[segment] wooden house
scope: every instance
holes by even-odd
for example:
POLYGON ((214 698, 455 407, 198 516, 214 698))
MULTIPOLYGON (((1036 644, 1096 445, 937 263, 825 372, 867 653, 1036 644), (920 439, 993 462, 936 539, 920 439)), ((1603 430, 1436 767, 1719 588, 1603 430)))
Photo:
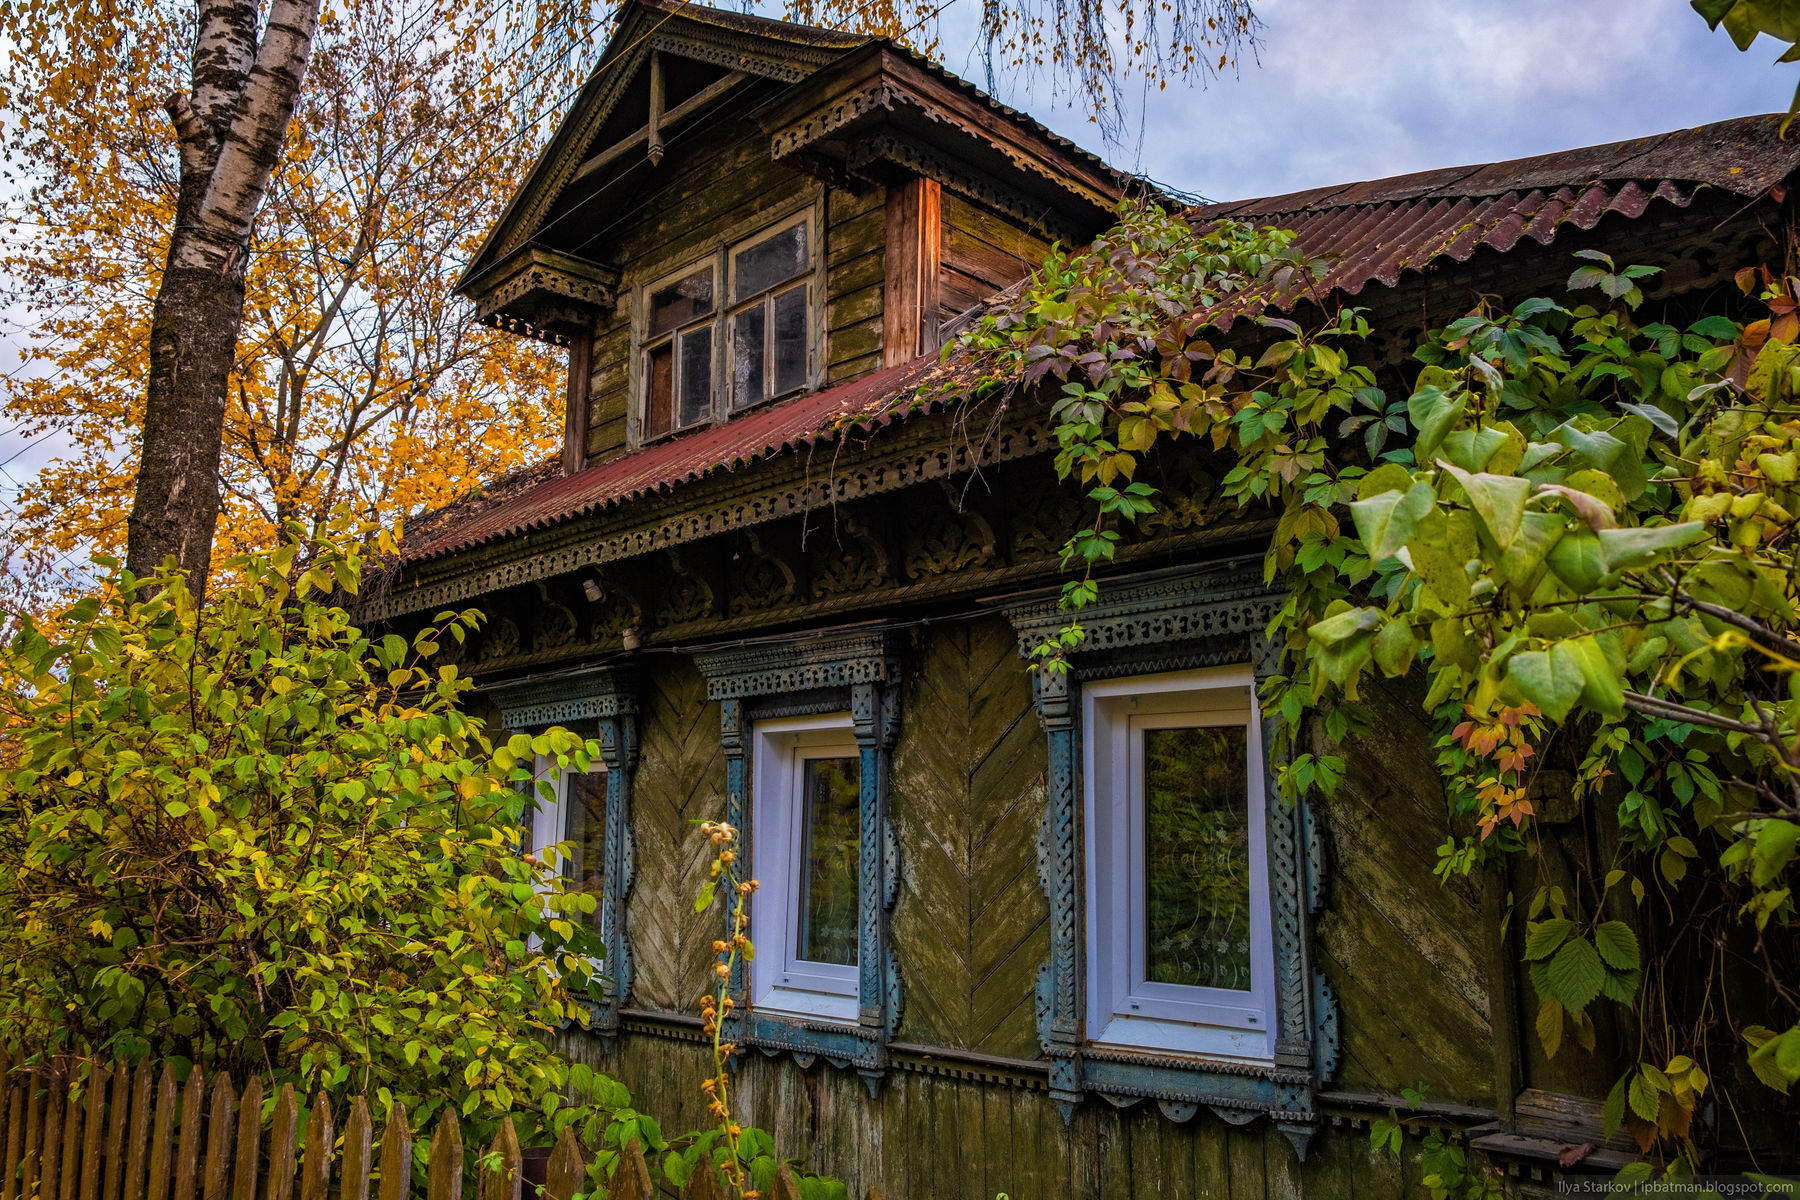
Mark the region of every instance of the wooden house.
MULTIPOLYGON (((580 885, 598 891, 611 985, 590 1032, 570 1032, 569 1051, 613 1072, 672 1127, 704 1124, 700 1019, 720 918, 692 907, 709 855, 692 822, 724 818, 743 828, 757 896, 738 1096, 784 1148, 865 1193, 901 1198, 1419 1195, 1418 1168, 1369 1145, 1368 1122, 1423 1084, 1423 1118, 1488 1152, 1517 1190, 1546 1189, 1560 1153, 1586 1138, 1622 1053, 1545 1058, 1530 1031, 1534 1002, 1501 930, 1504 883, 1431 878, 1447 817, 1426 725, 1410 692, 1375 693, 1379 733, 1344 746, 1350 777, 1328 811, 1272 801, 1253 687, 1273 663, 1262 634, 1275 604, 1259 568, 1269 523, 1218 498, 1219 465, 1194 446, 1156 460, 1165 508, 1122 548, 1071 676, 1033 681, 1022 655, 1057 619, 1058 549, 1082 512, 1078 494, 1055 481, 1048 405, 1026 392, 1002 407, 903 403, 986 299, 1026 277, 1053 242, 1080 243, 1101 231, 1134 180, 901 46, 669 0, 628 0, 609 49, 462 281, 485 320, 568 349, 566 441, 561 457, 418 523, 368 617, 402 627, 449 607, 480 606, 489 621, 463 653, 501 726, 565 725, 601 736, 605 759, 536 816, 536 841, 573 840, 580 885), (1222 890, 1200 895, 1192 843, 1167 828, 1170 792, 1199 797, 1222 890)), ((1294 228, 1308 252, 1336 259, 1328 283, 1372 310, 1377 369, 1398 369, 1420 328, 1460 316, 1477 292, 1519 297, 1559 287, 1583 246, 1666 267, 1655 301, 1679 305, 1727 286, 1734 266, 1769 256, 1799 151, 1760 118, 1520 161, 1458 168, 1199 210, 1294 228)), ((1593 833, 1546 803, 1571 839, 1593 833)), ((1621 1161, 1602 1145, 1587 1167, 1621 1161)))

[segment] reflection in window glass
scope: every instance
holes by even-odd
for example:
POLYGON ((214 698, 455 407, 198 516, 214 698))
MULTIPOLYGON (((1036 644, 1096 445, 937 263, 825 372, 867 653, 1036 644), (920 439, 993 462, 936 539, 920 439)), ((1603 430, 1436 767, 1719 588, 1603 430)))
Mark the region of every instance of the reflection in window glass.
POLYGON ((673 427, 673 350, 671 345, 666 344, 652 350, 648 356, 644 434, 645 438, 654 438, 669 433, 673 427))
POLYGON ((736 315, 733 342, 732 400, 734 407, 743 408, 764 398, 765 326, 765 305, 758 304, 736 315))
POLYGON ((646 337, 654 337, 713 312, 713 268, 708 265, 677 281, 650 293, 646 337))
POLYGON ((711 407, 712 360, 712 329, 710 326, 680 334, 681 357, 679 426, 683 428, 709 418, 711 407))
POLYGON ((1250 841, 1247 766, 1247 730, 1241 726, 1146 729, 1143 767, 1145 815, 1146 977, 1150 982, 1250 991, 1250 841))
POLYGON ((808 289, 802 286, 783 293, 774 298, 773 335, 775 351, 773 367, 774 375, 773 394, 781 394, 803 386, 807 380, 808 355, 807 320, 808 289))
MULTIPOLYGON (((566 786, 564 841, 570 843, 570 856, 562 863, 562 872, 569 892, 584 892, 599 897, 604 891, 607 777, 604 773, 588 773, 569 777, 566 786)), ((597 907, 593 919, 598 922, 600 911, 597 907)))
POLYGON ((801 783, 803 790, 803 869, 800 881, 799 928, 796 943, 796 957, 811 962, 856 965, 858 954, 859 763, 858 758, 804 759, 801 783))
POLYGON ((806 270, 809 262, 807 224, 803 222, 779 232, 737 253, 734 257, 733 276, 733 302, 740 302, 753 296, 757 293, 794 278, 806 270))

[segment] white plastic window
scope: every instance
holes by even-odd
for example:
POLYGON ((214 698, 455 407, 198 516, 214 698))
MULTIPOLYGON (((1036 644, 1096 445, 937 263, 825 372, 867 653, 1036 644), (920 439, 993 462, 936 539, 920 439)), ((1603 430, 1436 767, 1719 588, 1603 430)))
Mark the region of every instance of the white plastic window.
POLYGON ((758 952, 750 968, 750 991, 757 1010, 812 1018, 853 1022, 858 1018, 860 806, 860 755, 848 713, 757 722, 754 729, 751 833, 756 876, 764 882, 751 907, 751 938, 758 952))
POLYGON ((1273 1057, 1274 967, 1270 917, 1263 755, 1250 669, 1241 667, 1111 680, 1083 686, 1084 775, 1087 817, 1089 1031, 1095 1044, 1266 1061, 1273 1057))

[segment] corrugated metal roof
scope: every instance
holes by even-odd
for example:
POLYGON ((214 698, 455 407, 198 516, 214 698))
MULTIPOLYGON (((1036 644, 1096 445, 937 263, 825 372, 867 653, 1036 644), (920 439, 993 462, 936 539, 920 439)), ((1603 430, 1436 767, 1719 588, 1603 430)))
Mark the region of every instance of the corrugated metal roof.
POLYGON ((435 522, 423 538, 409 538, 403 561, 414 562, 440 557, 609 508, 704 477, 733 471, 760 460, 834 439, 845 418, 864 417, 870 429, 904 417, 896 399, 917 386, 939 365, 934 354, 876 372, 855 381, 760 409, 721 425, 667 439, 638 451, 591 466, 572 476, 555 476, 510 499, 450 522, 435 522))
MULTIPOLYGON (((1443 259, 1465 262, 1481 247, 1509 253, 1525 239, 1547 246, 1564 226, 1590 230, 1607 214, 1639 219, 1658 201, 1685 208, 1703 186, 1750 198, 1780 187, 1800 162, 1800 139, 1784 143, 1777 135, 1779 115, 1740 119, 1653 137, 1499 163, 1432 171, 1275 197, 1208 205, 1192 211, 1196 220, 1232 218, 1294 229, 1308 254, 1335 259, 1324 287, 1356 295, 1371 281, 1394 287, 1404 274, 1443 259)), ((417 563, 542 528, 836 437, 845 417, 861 415, 874 428, 910 415, 902 400, 932 372, 938 357, 930 355, 821 392, 762 409, 719 426, 677 437, 564 477, 554 477, 477 511, 436 514, 422 535, 410 538, 403 560, 417 563)))
POLYGON ((1417 271, 1442 258, 1464 263, 1482 246, 1508 253, 1525 237, 1547 246, 1564 226, 1590 230, 1608 213, 1637 219, 1658 201, 1685 208, 1702 186, 1753 198, 1780 184, 1800 163, 1800 139, 1784 142, 1778 135, 1781 116, 1748 117, 1661 135, 1502 162, 1436 170, 1273 197, 1205 205, 1193 211, 1196 220, 1230 219, 1291 229, 1307 254, 1335 259, 1322 288, 1356 296, 1371 280, 1394 287, 1405 270, 1417 271))

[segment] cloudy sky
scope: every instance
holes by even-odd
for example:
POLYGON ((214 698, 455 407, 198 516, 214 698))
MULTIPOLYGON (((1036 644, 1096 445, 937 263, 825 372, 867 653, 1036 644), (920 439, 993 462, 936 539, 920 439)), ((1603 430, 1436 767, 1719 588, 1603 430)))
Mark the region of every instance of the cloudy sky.
MULTIPOLYGON (((1000 79, 1002 97, 1115 164, 1217 200, 1252 197, 1449 165, 1486 162, 1658 133, 1749 113, 1786 110, 1800 67, 1771 65, 1781 48, 1765 39, 1741 54, 1723 33, 1712 33, 1684 0, 1254 0, 1264 26, 1259 60, 1204 85, 1151 92, 1147 107, 1131 102, 1125 145, 1108 148, 1083 114, 1056 104, 1046 88, 1000 79)), ((942 17, 945 47, 970 45, 975 0, 954 0, 942 17)), ((985 73, 977 55, 946 52, 946 65, 979 82, 985 73)))

